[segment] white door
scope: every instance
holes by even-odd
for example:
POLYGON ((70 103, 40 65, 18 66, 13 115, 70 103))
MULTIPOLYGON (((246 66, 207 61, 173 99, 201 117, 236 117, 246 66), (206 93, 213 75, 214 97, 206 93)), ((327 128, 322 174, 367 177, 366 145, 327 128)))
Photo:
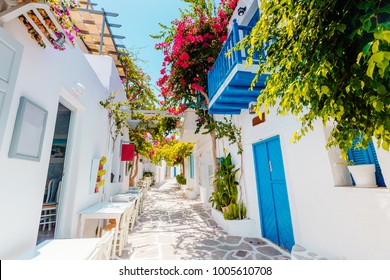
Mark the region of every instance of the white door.
POLYGON ((23 50, 23 46, 17 41, 8 33, 4 29, 0 27, 0 148, 2 143, 5 126, 7 122, 8 118, 9 111, 16 82, 23 50))

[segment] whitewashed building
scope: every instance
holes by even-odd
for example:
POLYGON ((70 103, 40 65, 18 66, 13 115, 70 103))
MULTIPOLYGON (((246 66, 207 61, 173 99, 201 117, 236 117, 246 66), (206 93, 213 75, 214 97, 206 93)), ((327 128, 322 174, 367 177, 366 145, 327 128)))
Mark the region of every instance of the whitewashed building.
MULTIPOLYGON (((45 49, 38 46, 37 42, 30 37, 24 24, 18 19, 19 15, 27 15, 28 11, 43 9, 45 4, 33 3, 22 4, 13 7, 0 0, 0 197, 0 220, 4 227, 0 234, 0 259, 11 259, 36 245, 39 231, 42 227, 42 206, 48 183, 55 179, 58 187, 56 221, 51 227, 51 234, 56 238, 69 238, 78 236, 79 217, 78 211, 104 199, 110 195, 128 187, 128 180, 124 163, 120 161, 120 141, 125 139, 119 139, 112 157, 112 165, 109 161, 103 166, 107 170, 105 186, 100 188, 95 193, 96 173, 92 166, 104 156, 111 159, 107 111, 98 103, 107 98, 109 94, 122 89, 120 77, 123 73, 117 60, 117 47, 106 22, 104 41, 99 53, 99 42, 92 45, 91 35, 99 38, 99 34, 94 34, 87 32, 94 26, 103 24, 97 21, 114 14, 105 15, 101 12, 80 10, 76 16, 89 20, 82 21, 85 34, 84 40, 78 40, 73 48, 66 39, 64 45, 67 49, 63 51, 54 50, 49 41, 45 49), (103 55, 109 52, 112 56, 103 55)), ((95 228, 91 225, 85 232, 94 232, 95 228)), ((50 9, 46 8, 46 12, 50 15, 50 9)))
MULTIPOLYGON (((261 77, 254 91, 248 89, 257 67, 245 68, 245 52, 233 52, 229 58, 223 54, 229 49, 227 45, 222 51, 219 59, 230 59, 231 62, 218 65, 233 65, 230 69, 214 68, 209 74, 209 94, 210 100, 209 111, 214 114, 218 120, 223 120, 224 116, 232 114, 234 122, 237 126, 242 128, 243 152, 242 159, 237 153, 237 147, 224 141, 217 141, 218 156, 223 156, 223 148, 227 149, 233 156, 233 161, 243 172, 240 183, 242 197, 248 209, 248 218, 255 223, 255 235, 267 238, 290 251, 296 243, 327 259, 390 259, 390 154, 373 146, 369 153, 370 157, 374 154, 376 167, 381 169, 383 179, 377 179, 378 188, 360 188, 353 185, 350 175, 345 165, 339 164, 341 152, 335 148, 329 150, 325 149, 326 141, 330 128, 317 123, 314 130, 296 144, 289 143, 293 133, 301 126, 294 116, 281 117, 276 115, 273 108, 261 123, 248 109, 264 85, 265 76, 261 77), (213 75, 213 71, 227 73, 226 75, 213 75)), ((182 133, 183 139, 197 139, 194 151, 194 178, 190 179, 208 194, 200 196, 209 208, 207 200, 211 192, 210 183, 214 167, 211 158, 211 140, 209 135, 199 135, 199 139, 194 137, 195 128, 192 121, 184 122, 182 133)), ((250 25, 256 22, 259 16, 258 2, 254 0, 240 0, 233 16, 237 21, 231 21, 230 34, 226 44, 235 44, 234 31, 240 39, 250 25)))

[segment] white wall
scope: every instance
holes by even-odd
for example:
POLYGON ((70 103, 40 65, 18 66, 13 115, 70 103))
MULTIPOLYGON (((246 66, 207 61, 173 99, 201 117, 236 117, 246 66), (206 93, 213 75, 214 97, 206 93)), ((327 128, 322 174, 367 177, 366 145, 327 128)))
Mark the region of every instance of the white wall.
POLYGON ((204 208, 210 208, 210 204, 208 200, 211 195, 213 178, 210 179, 210 175, 214 175, 215 168, 212 156, 212 144, 210 134, 203 134, 204 130, 202 130, 197 134, 194 133, 196 129, 196 121, 197 117, 193 109, 186 109, 185 116, 181 131, 181 140, 187 142, 194 142, 195 144, 193 149, 194 161, 194 178, 190 179, 190 169, 189 156, 185 161, 185 175, 188 187, 193 187, 196 194, 200 194, 200 198, 204 204, 204 208))
MULTIPOLYGON (((294 117, 280 117, 272 113, 266 116, 266 122, 252 128, 252 119, 256 115, 249 115, 247 111, 243 111, 239 117, 235 117, 236 124, 243 127, 242 137, 244 148, 243 160, 245 199, 248 210, 248 216, 257 222, 260 236, 260 224, 252 147, 253 144, 276 135, 280 135, 290 205, 294 232, 295 242, 330 259, 390 259, 390 193, 387 188, 365 189, 353 187, 335 187, 335 185, 344 185, 348 183, 348 175, 338 166, 335 171, 336 161, 338 161, 337 150, 327 151, 325 147, 327 133, 320 122, 316 124, 315 131, 311 132, 296 144, 289 143, 293 133, 299 126, 294 117)), ((236 148, 225 144, 226 148, 232 152, 234 162, 239 166, 240 158, 235 154, 236 148)), ((381 151, 377 154, 382 161, 388 164, 390 160, 389 153, 381 151)), ((381 169, 386 169, 388 173, 385 163, 381 169)))
MULTIPOLYGON (((78 227, 78 211, 100 200, 102 194, 89 194, 89 178, 92 158, 99 158, 103 155, 107 155, 108 128, 107 119, 107 112, 100 106, 99 101, 104 100, 115 83, 113 82, 108 89, 104 87, 83 54, 78 48, 74 49, 69 48, 64 52, 55 51, 49 47, 42 49, 29 36, 24 27, 16 19, 4 25, 4 29, 16 38, 24 47, 21 65, 14 92, 4 136, 0 150, 0 170, 2 179, 0 185, 0 203, 5 210, 1 211, 0 220, 3 225, 7 225, 6 230, 0 231, 0 258, 4 259, 14 257, 34 246, 36 241, 43 197, 49 161, 58 105, 59 101, 69 108, 72 112, 65 164, 66 171, 61 194, 62 199, 60 219, 61 227, 57 228, 57 237, 76 237, 78 227), (41 157, 39 162, 9 158, 8 154, 20 96, 24 96, 30 99, 48 111, 48 116, 41 157), (82 83, 86 90, 85 95, 77 96, 73 93, 72 88, 76 82, 82 83)), ((105 66, 111 69, 112 64, 105 66)))
POLYGON ((165 161, 162 161, 161 164, 157 165, 154 165, 156 185, 158 183, 162 183, 166 178, 165 173, 166 175, 166 165, 165 161))
MULTIPOLYGON (((205 208, 210 208, 211 204, 207 201, 210 197, 213 190, 213 185, 215 168, 212 156, 212 144, 210 135, 197 136, 199 140, 196 144, 193 151, 194 159, 194 178, 190 180, 189 175, 189 169, 187 173, 189 185, 195 187, 195 191, 197 194, 201 194, 200 198, 204 204, 205 208)), ((188 165, 189 168, 189 162, 188 165)))

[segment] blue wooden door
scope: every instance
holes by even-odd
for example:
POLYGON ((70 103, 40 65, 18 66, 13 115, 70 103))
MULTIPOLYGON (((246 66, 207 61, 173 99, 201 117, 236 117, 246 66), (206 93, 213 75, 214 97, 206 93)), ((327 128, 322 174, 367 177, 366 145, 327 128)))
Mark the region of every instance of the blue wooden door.
POLYGON ((261 223, 262 235, 280 246, 290 250, 294 244, 294 240, 292 224, 289 203, 284 168, 279 136, 276 136, 264 141, 254 144, 253 149, 254 155, 259 207, 261 223))

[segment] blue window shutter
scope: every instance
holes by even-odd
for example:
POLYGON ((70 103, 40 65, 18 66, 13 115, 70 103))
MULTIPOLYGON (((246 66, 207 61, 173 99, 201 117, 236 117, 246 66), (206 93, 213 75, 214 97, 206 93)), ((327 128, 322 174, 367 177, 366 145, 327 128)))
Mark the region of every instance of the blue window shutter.
POLYGON ((352 150, 351 148, 348 152, 348 158, 351 162, 352 161, 357 165, 368 164, 373 163, 370 161, 370 157, 368 155, 368 151, 364 149, 355 149, 355 147, 359 140, 357 139, 356 138, 353 142, 352 150))
POLYGON ((373 142, 370 142, 367 151, 368 149, 368 154, 372 163, 374 163, 376 168, 376 179, 378 186, 385 186, 385 184, 382 172, 380 167, 375 149, 373 142))
POLYGON ((194 159, 192 153, 190 156, 190 178, 193 179, 194 177, 194 159))
POLYGON ((367 164, 375 164, 376 170, 376 181, 378 186, 385 186, 385 183, 377 157, 375 149, 373 142, 370 142, 368 148, 366 149, 354 149, 354 148, 358 142, 358 138, 353 141, 353 148, 349 150, 348 151, 347 155, 349 160, 354 162, 356 165, 367 164))

